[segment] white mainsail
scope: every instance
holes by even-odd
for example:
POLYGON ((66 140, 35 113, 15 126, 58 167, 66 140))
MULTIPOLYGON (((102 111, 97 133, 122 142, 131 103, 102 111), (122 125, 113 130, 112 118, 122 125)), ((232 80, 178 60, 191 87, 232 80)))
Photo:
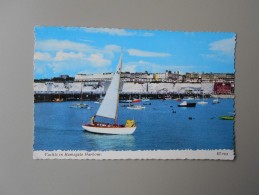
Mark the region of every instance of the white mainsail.
POLYGON ((102 102, 98 110, 96 115, 99 116, 114 119, 116 120, 117 118, 118 103, 119 95, 120 79, 122 63, 122 56, 121 54, 119 62, 110 85, 102 102))

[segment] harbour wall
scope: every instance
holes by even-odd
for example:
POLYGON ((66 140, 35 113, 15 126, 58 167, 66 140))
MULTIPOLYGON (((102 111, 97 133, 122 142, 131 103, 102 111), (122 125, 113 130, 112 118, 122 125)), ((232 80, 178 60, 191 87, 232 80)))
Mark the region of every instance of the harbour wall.
MULTIPOLYGON (((145 83, 143 84, 131 82, 122 82, 121 87, 121 93, 135 93, 139 94, 146 93, 177 93, 181 94, 188 91, 197 94, 201 93, 202 90, 206 94, 213 94, 213 89, 214 83, 145 83)), ((97 84, 89 84, 85 83, 83 84, 79 82, 69 83, 60 83, 48 82, 46 83, 34 83, 34 93, 38 94, 43 93, 68 93, 66 94, 73 93, 93 93, 100 94, 105 93, 110 83, 108 82, 104 82, 97 84)))

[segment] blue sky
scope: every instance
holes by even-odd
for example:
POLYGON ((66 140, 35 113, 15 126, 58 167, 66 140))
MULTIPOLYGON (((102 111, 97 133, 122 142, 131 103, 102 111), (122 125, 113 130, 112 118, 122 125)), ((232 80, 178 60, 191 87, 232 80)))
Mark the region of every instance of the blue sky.
POLYGON ((219 32, 180 32, 152 30, 140 30, 97 28, 71 27, 45 27, 37 26, 34 30, 35 36, 34 59, 34 78, 39 79, 56 77, 63 74, 74 76, 79 73, 84 73, 88 74, 93 73, 114 72, 121 52, 121 48, 123 48, 123 71, 136 72, 142 72, 147 71, 151 73, 157 72, 161 73, 167 70, 178 71, 181 73, 194 72, 234 73, 234 63, 235 33, 219 32))

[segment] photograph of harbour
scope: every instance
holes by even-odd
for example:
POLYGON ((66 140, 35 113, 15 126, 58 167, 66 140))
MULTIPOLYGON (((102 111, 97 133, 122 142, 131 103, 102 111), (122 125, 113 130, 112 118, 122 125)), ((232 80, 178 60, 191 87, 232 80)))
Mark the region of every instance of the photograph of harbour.
POLYGON ((232 32, 186 32, 155 30, 141 30, 102 28, 43 26, 37 26, 34 30, 35 39, 34 56, 34 136, 33 159, 213 159, 230 160, 234 159, 234 132, 235 110, 234 104, 235 81, 235 54, 236 34, 232 32))

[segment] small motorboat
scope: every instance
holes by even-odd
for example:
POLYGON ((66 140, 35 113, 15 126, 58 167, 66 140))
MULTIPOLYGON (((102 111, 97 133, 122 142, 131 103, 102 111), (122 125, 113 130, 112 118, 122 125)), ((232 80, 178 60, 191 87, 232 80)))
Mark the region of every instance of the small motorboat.
POLYGON ((88 104, 81 103, 76 103, 78 104, 73 104, 69 107, 72 108, 81 108, 90 109, 92 108, 87 105, 88 104))
POLYGON ((131 103, 133 101, 131 100, 120 100, 119 103, 131 103))
POLYGON ((166 96, 162 99, 167 100, 171 100, 173 98, 170 96, 166 96))
POLYGON ((141 102, 141 99, 135 99, 135 97, 132 101, 132 102, 137 103, 137 102, 141 102))
POLYGON ((121 107, 129 107, 129 105, 128 104, 125 104, 121 105, 121 107))
POLYGON ((135 105, 134 106, 130 106, 126 107, 129 109, 136 110, 141 110, 145 109, 145 107, 140 105, 135 105))
POLYGON ((186 101, 182 102, 182 103, 177 106, 179 107, 195 107, 196 105, 196 103, 194 102, 189 102, 186 101))
POLYGON ((199 101, 201 102, 197 102, 197 104, 204 105, 208 104, 208 102, 204 101, 199 101))
POLYGON ((212 103, 215 104, 221 103, 220 102, 218 98, 216 99, 214 99, 212 103))
POLYGON ((233 116, 220 116, 219 118, 222 120, 234 120, 235 117, 233 116))
POLYGON ((101 104, 103 99, 99 98, 101 99, 99 99, 96 101, 94 101, 94 103, 99 104, 101 104))
POLYGON ((192 97, 184 97, 183 100, 194 100, 194 98, 192 97))
POLYGON ((181 98, 176 98, 174 99, 173 100, 180 102, 182 101, 181 98))

